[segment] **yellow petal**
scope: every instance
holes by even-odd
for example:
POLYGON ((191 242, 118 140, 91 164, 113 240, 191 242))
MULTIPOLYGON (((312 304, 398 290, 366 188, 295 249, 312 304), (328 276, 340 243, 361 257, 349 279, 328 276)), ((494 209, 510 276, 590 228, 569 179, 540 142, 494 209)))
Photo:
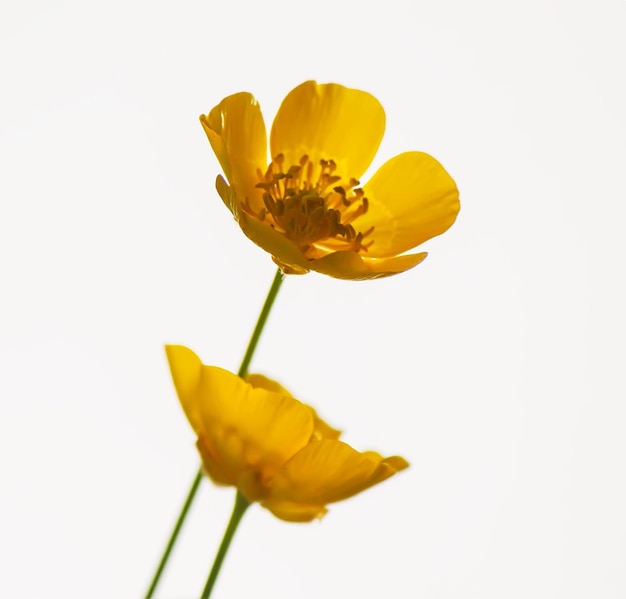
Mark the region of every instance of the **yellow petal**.
POLYGON ((283 101, 275 118, 270 135, 271 155, 284 154, 286 168, 298 164, 302 155, 308 155, 317 169, 320 159, 333 160, 337 163, 336 173, 346 181, 350 178, 360 178, 370 164, 378 148, 384 132, 385 124, 384 110, 376 98, 363 91, 347 88, 337 84, 318 84, 313 81, 307 81, 290 92, 283 101))
POLYGON ((222 176, 218 175, 216 179, 216 189, 220 197, 226 206, 232 213, 237 221, 240 209, 238 200, 233 190, 226 182, 222 176))
POLYGON ((199 388, 203 365, 197 355, 191 350, 183 346, 171 345, 165 345, 166 353, 170 368, 173 381, 179 400, 187 418, 196 434, 200 434, 202 430, 202 420, 200 414, 200 404, 202 400, 199 388))
POLYGON ((269 495, 264 504, 270 509, 272 504, 292 503, 321 506, 350 497, 377 483, 382 481, 409 465, 406 461, 396 456, 386 459, 374 452, 360 453, 341 441, 333 440, 324 440, 311 443, 301 450, 280 469, 271 483, 269 495))
POLYGON ((313 417, 309 408, 295 399, 252 386, 227 370, 204 365, 200 385, 203 400, 200 405, 200 412, 207 448, 219 457, 221 470, 229 470, 235 477, 252 468, 264 476, 278 468, 308 442, 313 430, 313 417))
POLYGON ((281 233, 277 232, 274 228, 243 211, 240 200, 235 194, 232 188, 226 183, 222 177, 218 176, 216 182, 216 188, 220 196, 227 207, 232 213, 245 235, 252 241, 271 255, 273 260, 285 274, 305 274, 309 272, 308 261, 302 252, 281 233))
MULTIPOLYGON (((384 458, 384 462, 389 466, 397 471, 400 471, 408 467, 409 463, 403 458, 399 456, 393 456, 386 458, 384 458)), ((364 455, 370 455, 377 458, 383 459, 381 455, 376 452, 369 451, 367 452, 363 452, 364 455)))
POLYGON ((262 207, 259 191, 255 186, 257 182, 257 169, 265 170, 267 160, 267 139, 265 126, 259 105, 251 93, 241 92, 225 98, 206 115, 201 115, 200 120, 212 147, 239 201, 243 202, 247 197, 255 210, 262 207))
POLYGON ((239 225, 246 236, 263 249, 271 254, 277 264, 286 272, 290 274, 302 274, 308 272, 310 267, 309 262, 298 248, 283 235, 267 224, 243 212, 239 211, 238 216, 239 225))
POLYGON ((262 505, 272 512, 275 516, 282 520, 290 522, 309 522, 317 518, 323 517, 328 512, 324 505, 312 505, 287 501, 276 501, 272 500, 270 501, 262 502, 262 505))
POLYGON ((393 158, 384 164, 364 187, 365 194, 369 201, 369 211, 355 220, 355 227, 362 231, 375 227, 370 239, 375 241, 368 249, 368 256, 373 258, 397 255, 415 247, 427 240, 444 232, 453 224, 460 207, 459 194, 454 181, 439 162, 427 154, 419 152, 407 152, 393 158))
POLYGON ((212 442, 211 438, 202 433, 198 438, 196 445, 201 456, 204 469, 205 472, 214 483, 218 485, 238 486, 238 483, 241 477, 241 470, 233 468, 228 456, 223 456, 212 442))
POLYGON ((319 441, 325 439, 335 440, 339 438, 342 430, 336 429, 319 417, 315 410, 313 410, 314 422, 314 429, 312 439, 319 441))
POLYGON ((386 277, 403 272, 421 263, 427 256, 426 252, 395 257, 375 259, 361 256, 355 252, 347 251, 340 251, 329 255, 309 263, 309 269, 338 279, 357 280, 362 280, 386 277))
MULTIPOLYGON (((313 416, 314 422, 314 428, 312 438, 317 440, 326 439, 337 439, 341 436, 341 431, 331 426, 318 416, 317 412, 312 407, 308 406, 313 416)), ((291 393, 279 383, 260 374, 249 374, 246 379, 249 384, 256 388, 260 388, 277 393, 293 397, 291 393)))
POLYGON ((294 396, 278 382, 263 375, 255 373, 248 375, 246 378, 247 382, 256 388, 259 388, 291 397, 294 396))

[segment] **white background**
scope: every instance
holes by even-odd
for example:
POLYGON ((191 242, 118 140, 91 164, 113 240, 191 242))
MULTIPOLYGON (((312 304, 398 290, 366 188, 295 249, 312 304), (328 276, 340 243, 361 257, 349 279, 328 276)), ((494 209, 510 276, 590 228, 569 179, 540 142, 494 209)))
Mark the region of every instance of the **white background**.
MULTIPOLYGON (((163 352, 163 343, 187 344, 209 363, 236 370, 275 268, 269 257, 243 236, 213 189, 218 167, 197 118, 233 91, 253 91, 269 123, 281 99, 291 88, 308 78, 369 90, 387 111, 387 132, 373 168, 404 149, 428 151, 445 165, 461 189, 462 211, 452 230, 424 246, 431 256, 414 270, 387 280, 350 283, 311 274, 286 280, 251 368, 275 377, 339 428, 354 447, 406 456, 412 468, 354 499, 332 506, 325 520, 307 525, 284 524, 256 505, 246 515, 217 584, 215 597, 488 599, 626 597, 626 538, 624 337, 624 222, 626 5, 623 0, 376 2, 247 0, 152 2, 111 0, 103 2, 3 2, 0 17, 0 278, 0 596, 10 598, 141 598, 199 463, 192 433, 178 405, 163 352)), ((199 596, 231 508, 234 492, 204 484, 157 598, 184 599, 199 596)))

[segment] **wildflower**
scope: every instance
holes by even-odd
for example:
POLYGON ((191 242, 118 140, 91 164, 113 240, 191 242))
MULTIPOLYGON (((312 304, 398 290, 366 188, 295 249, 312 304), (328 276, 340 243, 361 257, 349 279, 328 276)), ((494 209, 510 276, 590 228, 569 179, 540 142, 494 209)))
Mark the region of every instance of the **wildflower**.
POLYGON ((416 266, 427 256, 426 252, 403 254, 429 239, 445 232, 453 223, 459 210, 459 195, 454 181, 434 158, 422 152, 405 152, 389 160, 362 186, 359 180, 375 156, 384 132, 385 114, 379 102, 371 94, 332 83, 323 85, 309 80, 291 91, 283 101, 273 122, 269 140, 271 159, 268 164, 266 129, 258 103, 250 93, 242 92, 227 97, 200 120, 226 177, 218 176, 215 187, 247 237, 270 253, 284 273, 302 274, 312 270, 341 279, 367 279, 392 275, 416 266))
POLYGON ((294 398, 277 383, 259 375, 253 375, 246 381, 221 368, 203 365, 195 352, 181 346, 165 346, 175 387, 184 411, 198 439, 197 444, 207 474, 216 484, 235 486, 248 501, 259 503, 283 520, 305 522, 325 515, 327 504, 348 498, 388 478, 409 465, 401 456, 385 458, 374 452, 360 453, 338 439, 340 432, 321 420, 313 409, 294 398))

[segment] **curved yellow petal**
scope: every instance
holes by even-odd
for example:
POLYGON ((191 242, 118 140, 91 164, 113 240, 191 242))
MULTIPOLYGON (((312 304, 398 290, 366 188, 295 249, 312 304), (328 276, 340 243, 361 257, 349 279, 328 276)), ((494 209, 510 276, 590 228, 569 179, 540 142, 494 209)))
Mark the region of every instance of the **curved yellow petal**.
POLYGON ((373 452, 361 453, 339 440, 324 440, 317 442, 312 442, 301 450, 282 467, 271 481, 269 494, 263 503, 270 509, 272 504, 295 503, 306 505, 324 505, 350 497, 382 481, 408 466, 407 461, 397 457, 386 459, 373 452))
POLYGON ((266 223, 248 215, 245 212, 239 211, 236 217, 242 230, 248 238, 263 249, 271 254, 274 260, 283 270, 289 274, 303 274, 309 271, 310 267, 310 263, 298 248, 282 234, 278 232, 266 223))
POLYGON ((347 251, 340 251, 310 262, 309 269, 338 279, 357 280, 365 280, 385 277, 400 273, 414 267, 423 261, 428 256, 426 252, 386 258, 374 259, 361 256, 355 252, 347 251))
POLYGON ((277 393, 291 397, 294 397, 286 388, 276 381, 258 373, 247 374, 246 381, 254 387, 277 393))
POLYGON ((372 457, 374 459, 379 459, 383 460, 389 466, 397 471, 403 470, 409 466, 409 463, 403 458, 399 456, 392 456, 387 458, 383 458, 379 453, 371 451, 367 451, 362 454, 367 455, 372 457))
POLYGON ((214 483, 223 486, 237 486, 241 476, 241 471, 233 467, 227 456, 223 456, 212 442, 211 438, 201 433, 196 444, 198 450, 201 456, 204 470, 214 483))
POLYGON ((204 366, 200 383, 201 393, 204 401, 199 405, 206 447, 219 458, 221 470, 227 470, 237 477, 247 470, 254 469, 262 477, 270 474, 290 458, 308 442, 313 430, 313 417, 309 408, 300 402, 288 396, 253 387, 232 373, 217 367, 204 366))
POLYGON ((234 216, 235 220, 238 220, 239 208, 239 203, 232 188, 228 185, 222 176, 218 175, 216 179, 216 189, 220 197, 226 206, 234 216))
MULTIPOLYGON (((341 431, 331 426, 322 419, 312 407, 308 406, 313 416, 314 425, 313 430, 312 439, 318 440, 325 439, 337 439, 341 436, 341 431)), ((247 382, 256 388, 260 388, 292 397, 294 396, 278 382, 260 374, 254 374, 249 374, 246 378, 247 382)))
POLYGON ((270 135, 271 157, 284 153, 286 168, 298 164, 301 157, 307 154, 317 169, 320 159, 334 160, 337 165, 336 173, 346 181, 352 178, 359 179, 369 166, 380 144, 385 129, 385 113, 378 100, 366 92, 344 87, 338 84, 318 84, 313 81, 308 81, 293 89, 283 100, 273 123, 270 135))
POLYGON ((253 96, 247 92, 241 92, 225 98, 206 115, 201 115, 200 120, 212 147, 239 201, 243 202, 247 197, 253 209, 260 209, 262 205, 261 195, 255 187, 257 181, 257 169, 264 171, 267 163, 267 139, 265 126, 259 105, 253 96))
POLYGON ((369 211, 355 220, 355 227, 364 230, 375 227, 370 238, 375 242, 368 248, 368 256, 373 258, 397 255, 415 247, 427 240, 443 233, 453 224, 460 207, 458 190, 454 181, 439 162, 429 155, 421 152, 407 152, 393 158, 384 164, 364 187, 365 194, 369 201, 369 211))
MULTIPOLYGON (((310 405, 308 407, 313 415, 313 438, 317 440, 326 439, 337 439, 341 436, 341 431, 331 426, 326 421, 321 419, 315 410, 310 405)), ((278 382, 261 374, 250 374, 245 378, 252 386, 292 397, 294 396, 278 382)))
POLYGON ((323 517, 328 511, 324 505, 312 505, 286 501, 276 501, 273 500, 260 503, 273 513, 279 519, 290 522, 309 522, 317 518, 323 517))
POLYGON ((200 413, 200 405, 202 398, 199 388, 203 365, 197 355, 191 350, 183 346, 173 345, 166 345, 165 349, 174 385, 184 412, 194 431, 199 435, 202 431, 202 421, 200 413))
POLYGON ((309 272, 308 260, 298 248, 282 234, 278 232, 268 224, 259 220, 243 211, 240 203, 233 190, 222 177, 218 176, 216 182, 216 188, 218 193, 246 236, 257 245, 272 255, 273 260, 285 274, 304 274, 309 272))
POLYGON ((318 441, 326 439, 335 440, 341 436, 342 431, 331 426, 327 422, 320 418, 316 411, 313 409, 314 423, 314 427, 312 439, 318 441))

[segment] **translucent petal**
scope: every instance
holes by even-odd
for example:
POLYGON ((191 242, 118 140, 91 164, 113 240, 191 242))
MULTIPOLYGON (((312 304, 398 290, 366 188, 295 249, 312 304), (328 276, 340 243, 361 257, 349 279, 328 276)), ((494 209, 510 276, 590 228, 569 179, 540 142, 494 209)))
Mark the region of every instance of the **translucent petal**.
POLYGON ((256 388, 260 388, 292 397, 294 396, 284 387, 280 383, 261 374, 255 373, 248 375, 246 378, 247 382, 256 388))
POLYGON ((314 421, 314 429, 312 438, 316 440, 331 439, 338 439, 341 435, 341 430, 335 428, 330 425, 325 421, 319 417, 317 413, 313 409, 314 421))
POLYGON ((328 512, 324 505, 312 505, 287 501, 277 501, 271 500, 261 502, 261 504, 272 512, 277 517, 282 520, 292 522, 308 522, 322 517, 328 512))
MULTIPOLYGON (((331 426, 318 416, 317 412, 309 406, 314 420, 314 428, 312 437, 318 440, 325 439, 337 439, 341 435, 341 431, 331 426)), ((272 392, 279 393, 293 397, 291 393, 279 383, 260 374, 249 374, 246 379, 253 387, 265 389, 272 392)))
POLYGON ((173 381, 179 400, 187 418, 196 434, 200 434, 203 430, 200 412, 200 405, 202 398, 199 393, 199 387, 203 366, 197 355, 191 350, 183 346, 171 345, 165 345, 166 353, 170 368, 173 381))
POLYGON ((341 441, 333 440, 325 440, 311 443, 301 450, 282 467, 271 482, 267 503, 274 502, 291 502, 309 505, 324 505, 350 497, 369 487, 382 481, 408 466, 408 462, 395 457, 389 461, 372 452, 362 454, 341 441))
POLYGON ((347 88, 337 84, 319 84, 308 80, 291 91, 282 102, 271 129, 270 139, 271 157, 284 153, 286 167, 298 164, 302 155, 308 155, 317 169, 320 159, 333 159, 337 165, 336 173, 346 181, 352 177, 358 179, 366 171, 378 149, 385 129, 385 115, 382 107, 376 98, 364 91, 347 88))
POLYGON ((384 164, 364 187, 365 194, 369 201, 369 209, 367 213, 357 218, 354 223, 355 229, 364 231, 374 226, 374 230, 369 239, 374 239, 374 243, 368 250, 368 257, 385 257, 397 255, 418 246, 425 241, 446 231, 454 222, 460 207, 458 190, 454 181, 439 162, 429 155, 421 152, 407 152, 393 158, 384 164))
POLYGON ((428 256, 426 252, 386 258, 374 259, 363 257, 355 252, 343 251, 334 253, 309 263, 309 269, 338 279, 361 280, 380 278, 400 273, 414 267, 423 261, 428 256))
POLYGON ((198 439, 196 445, 201 457, 205 473, 208 475, 215 484, 222 485, 237 486, 241 473, 238 469, 234 469, 230 463, 215 447, 212 443, 210 438, 203 434, 201 434, 198 439))
POLYGON ((313 417, 310 409, 300 402, 288 396, 253 387, 232 373, 217 367, 204 366, 200 383, 202 400, 200 407, 203 428, 208 441, 207 445, 213 448, 227 468, 236 473, 251 469, 257 470, 262 476, 279 467, 307 443, 313 431, 313 417))
POLYGON ((238 218, 239 208, 239 204, 233 190, 226 182, 222 176, 218 175, 216 179, 216 189, 221 199, 236 219, 238 218))
POLYGON ((267 162, 267 139, 265 126, 259 105, 251 93, 241 92, 225 98, 206 115, 201 115, 200 120, 212 147, 224 171, 225 176, 233 188, 238 200, 242 202, 247 198, 255 209, 260 208, 262 200, 259 190, 254 187, 258 181, 257 169, 265 170, 267 162))
POLYGON ((273 256, 276 262, 283 266, 290 267, 297 271, 308 272, 310 266, 308 261, 298 248, 282 234, 278 232, 266 223, 258 220, 239 210, 238 215, 239 225, 248 238, 273 256))

